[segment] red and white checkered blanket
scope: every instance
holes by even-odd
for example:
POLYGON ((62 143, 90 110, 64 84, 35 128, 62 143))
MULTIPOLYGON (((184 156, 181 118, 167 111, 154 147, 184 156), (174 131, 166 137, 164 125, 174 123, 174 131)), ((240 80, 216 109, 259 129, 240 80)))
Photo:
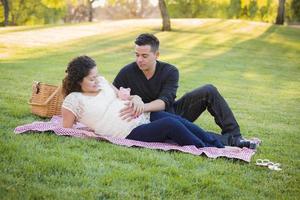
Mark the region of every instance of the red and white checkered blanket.
MULTIPOLYGON (((210 147, 198 148, 192 145, 186 146, 180 146, 176 144, 166 143, 148 142, 144 142, 126 139, 115 138, 111 137, 95 135, 93 132, 83 125, 78 123, 74 128, 63 128, 61 124, 62 124, 62 118, 59 116, 55 116, 48 122, 35 122, 16 127, 14 131, 17 134, 33 131, 41 132, 48 131, 53 131, 55 134, 63 136, 69 136, 83 138, 91 138, 99 140, 104 140, 110 142, 114 144, 130 147, 136 146, 137 147, 142 147, 152 149, 158 149, 166 151, 171 150, 175 150, 195 155, 199 155, 204 154, 210 158, 224 157, 238 159, 248 162, 250 162, 251 158, 255 153, 255 150, 246 148, 231 147, 227 146, 223 148, 210 147)), ((258 138, 251 139, 258 144, 261 142, 258 138)))

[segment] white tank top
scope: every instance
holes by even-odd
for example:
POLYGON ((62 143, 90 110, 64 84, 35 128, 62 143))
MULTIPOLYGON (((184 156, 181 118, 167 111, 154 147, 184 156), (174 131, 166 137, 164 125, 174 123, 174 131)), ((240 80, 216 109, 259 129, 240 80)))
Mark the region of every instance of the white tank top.
POLYGON ((128 122, 126 120, 122 120, 120 116, 120 110, 125 107, 125 101, 118 98, 114 90, 108 81, 103 77, 99 77, 100 92, 95 96, 87 96, 82 93, 78 92, 74 92, 69 94, 64 100, 62 107, 69 110, 76 116, 76 120, 90 128, 94 130, 96 134, 121 138, 125 138, 135 128, 140 125, 145 124, 150 122, 150 113, 145 113, 139 116, 139 117, 128 122))

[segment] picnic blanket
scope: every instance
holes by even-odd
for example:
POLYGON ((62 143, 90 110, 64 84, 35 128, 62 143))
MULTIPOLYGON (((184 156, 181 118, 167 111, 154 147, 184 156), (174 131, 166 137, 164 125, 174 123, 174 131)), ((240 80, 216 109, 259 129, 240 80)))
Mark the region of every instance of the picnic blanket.
MULTIPOLYGON (((58 116, 53 116, 51 120, 46 122, 44 121, 40 121, 27 124, 16 127, 14 131, 17 134, 34 132, 38 132, 53 131, 56 135, 63 136, 69 136, 81 138, 86 138, 95 139, 101 141, 107 141, 114 144, 121 145, 129 147, 142 147, 152 149, 157 149, 166 151, 173 150, 179 151, 196 155, 200 155, 205 154, 207 157, 212 158, 225 157, 229 158, 238 159, 246 162, 250 162, 251 158, 255 153, 255 149, 232 147, 227 146, 223 148, 210 147, 198 148, 193 145, 184 146, 180 146, 176 144, 172 143, 145 142, 144 142, 127 139, 123 139, 111 137, 103 136, 96 135, 93 131, 88 129, 87 127, 82 124, 78 123, 72 128, 62 128, 62 117, 58 116)), ((258 144, 260 143, 260 140, 256 138, 251 139, 258 144)))

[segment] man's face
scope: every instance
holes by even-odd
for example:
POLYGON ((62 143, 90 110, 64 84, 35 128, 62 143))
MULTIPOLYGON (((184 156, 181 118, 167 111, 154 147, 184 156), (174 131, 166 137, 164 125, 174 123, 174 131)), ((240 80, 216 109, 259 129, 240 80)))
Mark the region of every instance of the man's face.
POLYGON ((136 62, 139 68, 143 71, 147 71, 151 70, 155 67, 156 63, 156 59, 157 59, 159 54, 157 50, 157 52, 152 52, 151 50, 151 46, 149 45, 145 45, 141 46, 137 45, 135 47, 136 58, 136 62))

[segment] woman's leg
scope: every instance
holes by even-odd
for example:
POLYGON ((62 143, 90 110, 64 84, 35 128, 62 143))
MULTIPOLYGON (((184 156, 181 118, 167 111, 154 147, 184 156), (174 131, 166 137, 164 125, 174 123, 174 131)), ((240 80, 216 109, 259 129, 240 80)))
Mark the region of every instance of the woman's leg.
POLYGON ((150 116, 150 120, 153 121, 157 121, 155 120, 162 119, 168 117, 176 119, 181 122, 184 126, 196 136, 204 142, 206 146, 214 146, 218 147, 223 148, 224 146, 220 140, 216 137, 214 133, 212 133, 205 131, 201 128, 193 123, 185 119, 180 116, 166 112, 160 111, 162 112, 152 112, 150 116))
POLYGON ((159 119, 152 122, 148 124, 146 124, 139 126, 131 131, 131 132, 126 138, 140 141, 151 142, 165 142, 165 141, 170 139, 182 146, 185 145, 194 145, 197 147, 205 147, 205 144, 197 137, 184 126, 179 120, 169 117, 164 117, 166 118, 159 119))

